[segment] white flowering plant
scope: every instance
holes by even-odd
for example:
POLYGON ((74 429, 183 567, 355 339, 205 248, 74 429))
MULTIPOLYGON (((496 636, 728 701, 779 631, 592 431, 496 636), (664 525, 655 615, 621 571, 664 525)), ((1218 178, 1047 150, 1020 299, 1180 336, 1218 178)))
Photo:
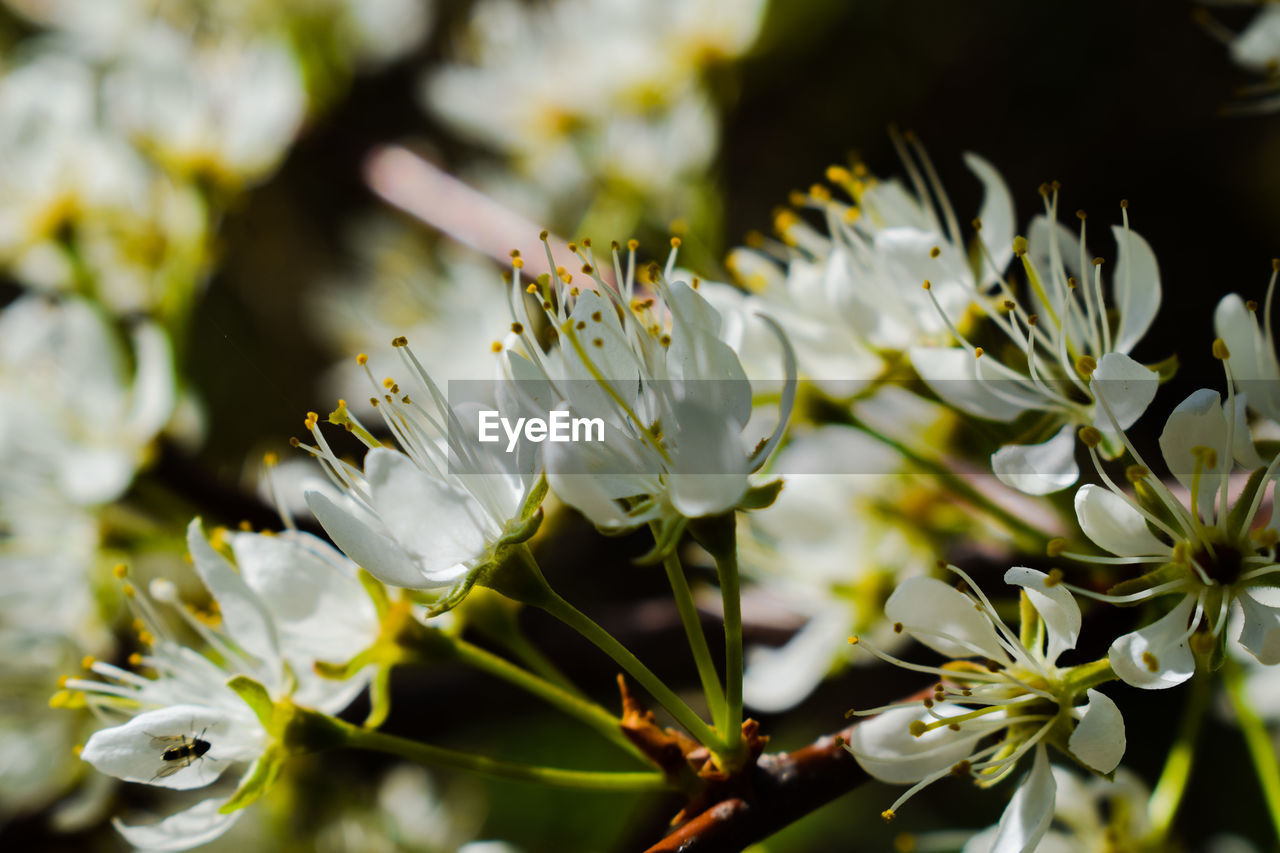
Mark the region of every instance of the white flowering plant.
POLYGON ((311 0, 0 0, 0 783, 0 844, 6 848, 285 849, 400 851, 862 849, 992 851, 1267 850, 1280 839, 1280 356, 1272 326, 1280 261, 1250 282, 1280 221, 1265 191, 1279 174, 1264 153, 1274 143, 1275 6, 1185 14, 1181 32, 1209 57, 1205 29, 1249 72, 1264 75, 1215 117, 1187 106, 1226 100, 1147 43, 1064 3, 1042 20, 927 0, 925 16, 890 5, 762 2, 311 0), (1222 154, 1219 171, 1186 167, 1197 145, 1222 154), (1044 45, 1003 66, 1003 43, 1044 45), (890 103, 928 133, 891 126, 890 103), (1083 38, 1089 63, 1060 76, 1083 38), (850 139, 867 147, 824 167, 850 139))

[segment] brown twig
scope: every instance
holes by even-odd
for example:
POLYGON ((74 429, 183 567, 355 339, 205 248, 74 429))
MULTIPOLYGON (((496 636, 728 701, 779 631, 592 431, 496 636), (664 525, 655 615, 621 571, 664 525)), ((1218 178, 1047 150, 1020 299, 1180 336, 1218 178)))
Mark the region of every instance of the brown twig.
POLYGON ((809 813, 859 786, 869 778, 843 747, 852 731, 848 729, 792 752, 761 755, 754 766, 750 795, 721 800, 686 822, 649 849, 648 853, 722 853, 735 852, 764 839, 809 813))

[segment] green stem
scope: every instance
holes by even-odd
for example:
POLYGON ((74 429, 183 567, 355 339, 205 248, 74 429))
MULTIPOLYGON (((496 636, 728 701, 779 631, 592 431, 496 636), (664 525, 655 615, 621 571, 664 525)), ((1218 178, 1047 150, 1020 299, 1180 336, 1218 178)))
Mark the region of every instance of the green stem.
POLYGON ((851 412, 839 407, 831 407, 840 409, 838 420, 895 450, 921 470, 938 478, 949 491, 972 504, 1005 526, 1009 532, 1026 540, 1023 544, 1028 544, 1038 550, 1043 548, 1050 538, 1043 532, 992 500, 951 469, 945 463, 923 456, 903 443, 864 423, 851 412))
POLYGON ((381 752, 428 765, 468 771, 493 778, 530 782, 545 785, 589 790, 638 792, 669 790, 669 783, 660 772, 622 772, 584 771, 511 763, 487 757, 426 744, 364 728, 340 721, 335 721, 343 736, 343 746, 381 752))
POLYGON ((1280 839, 1280 761, 1272 745, 1270 735, 1263 721, 1248 702, 1242 668, 1234 661, 1228 660, 1224 668, 1224 683, 1252 759, 1270 817, 1278 839, 1280 839))
POLYGON ((509 661, 460 639, 454 638, 454 648, 459 660, 482 671, 506 681, 534 695, 599 732, 609 740, 640 760, 649 763, 643 753, 625 736, 619 719, 599 706, 513 664, 509 661))
POLYGON ((724 750, 724 743, 718 734, 629 650, 610 634, 554 592, 549 598, 537 605, 597 646, 651 694, 696 739, 715 753, 724 750))
POLYGON ((578 697, 585 696, 560 669, 533 644, 519 627, 516 620, 512 618, 509 624, 496 626, 490 625, 478 626, 484 635, 499 645, 513 656, 530 671, 565 691, 578 697))
POLYGON ((725 641, 725 699, 727 707, 723 729, 726 740, 726 752, 731 756, 736 755, 742 745, 743 699, 743 642, 740 587, 736 548, 736 537, 732 533, 727 547, 719 548, 713 553, 718 571, 722 598, 725 641))
POLYGON ((1193 763, 1196 743, 1210 696, 1211 676, 1203 672, 1197 672, 1191 680, 1189 687, 1190 691, 1179 731, 1151 797, 1149 807, 1154 839, 1162 841, 1168 838, 1178 810, 1187 790, 1193 763))
POLYGON ((724 729, 726 722, 726 704, 722 687, 709 648, 699 615, 678 554, 673 550, 663 562, 684 629, 686 633, 709 709, 716 725, 724 729))

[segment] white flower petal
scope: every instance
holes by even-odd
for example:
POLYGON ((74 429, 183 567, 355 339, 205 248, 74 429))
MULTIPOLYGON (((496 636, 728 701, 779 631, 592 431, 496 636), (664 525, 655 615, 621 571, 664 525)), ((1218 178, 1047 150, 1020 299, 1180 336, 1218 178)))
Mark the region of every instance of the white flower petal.
POLYGON ((1217 336, 1223 339, 1230 353, 1230 366, 1240 389, 1247 395, 1249 406, 1266 417, 1280 421, 1280 366, 1275 353, 1266 343, 1258 324, 1256 312, 1250 312, 1239 295, 1230 293, 1219 302, 1214 315, 1214 325, 1217 336))
POLYGON ((672 411, 678 431, 668 439, 667 445, 671 460, 668 490, 673 506, 685 517, 692 518, 719 514, 730 510, 740 501, 747 489, 748 460, 739 443, 742 427, 724 411, 710 408, 696 401, 677 401, 672 411))
POLYGON ((1128 353, 1148 330, 1160 307, 1162 291, 1158 266, 1154 253, 1147 241, 1131 229, 1113 225, 1113 234, 1118 246, 1116 272, 1113 282, 1115 306, 1119 315, 1119 323, 1113 347, 1117 353, 1128 353))
MULTIPOLYGON (((978 741, 1003 725, 1003 719, 980 719, 965 724, 958 733, 943 725, 916 737, 909 732, 910 723, 917 721, 931 723, 937 720, 924 709, 908 707, 889 710, 854 727, 850 737, 850 750, 861 767, 878 780, 895 784, 911 784, 934 772, 950 766, 970 755, 978 741)), ((948 717, 967 713, 970 709, 947 703, 937 703, 932 710, 939 716, 948 717)))
POLYGON ((373 508, 391 536, 411 556, 426 580, 442 585, 452 584, 465 572, 458 564, 470 563, 483 555, 487 546, 481 508, 467 491, 426 473, 403 453, 383 448, 375 448, 367 453, 365 464, 373 508))
POLYGON ((984 193, 979 215, 982 227, 979 235, 992 259, 991 264, 984 264, 984 273, 978 278, 989 283, 992 277, 1003 271, 1012 258, 1012 244, 1016 223, 1013 201, 1007 186, 998 170, 983 158, 970 152, 964 154, 964 160, 968 168, 983 183, 984 193), (990 266, 995 266, 996 272, 991 271, 990 266))
POLYGON ((1243 610, 1243 624, 1238 640, 1261 664, 1270 665, 1280 663, 1280 609, 1260 602, 1247 590, 1236 596, 1243 610))
POLYGON ((765 713, 777 713, 791 709, 808 697, 829 671, 849 627, 851 613, 845 605, 838 603, 817 613, 783 646, 776 648, 757 646, 747 650, 743 687, 744 702, 752 708, 765 713))
POLYGON ((992 392, 986 372, 980 380, 976 371, 976 358, 964 349, 941 347, 912 347, 908 352, 913 367, 933 392, 951 406, 973 416, 998 421, 1011 421, 1027 410, 1036 408, 1041 402, 1038 398, 1013 390, 1011 382, 1001 382, 1001 394, 992 392))
POLYGON ((1034 749, 1035 757, 1032 768, 1016 790, 999 822, 996 837, 991 847, 991 853, 1028 853, 1035 849, 1046 832, 1052 820, 1056 796, 1056 783, 1052 774, 1046 748, 1041 744, 1034 749))
POLYGON ((341 550, 356 563, 387 584, 407 588, 439 588, 450 584, 434 582, 425 578, 408 552, 384 532, 375 528, 319 490, 309 490, 304 494, 307 505, 325 530, 341 550))
POLYGON ((1109 773, 1117 767, 1126 749, 1126 737, 1123 717, 1119 709, 1111 699, 1097 690, 1089 689, 1086 694, 1088 701, 1080 711, 1081 716, 1069 739, 1068 746, 1073 755, 1098 772, 1109 773))
POLYGON ((158 326, 148 323, 135 330, 133 337, 136 367, 128 422, 139 440, 148 440, 163 428, 173 413, 176 402, 176 381, 174 373, 172 349, 167 336, 158 326))
POLYGON ((1077 491, 1074 503, 1078 521, 1085 535, 1102 549, 1118 556, 1158 555, 1168 553, 1170 548, 1151 533, 1142 514, 1124 499, 1106 488, 1087 483, 1077 491))
POLYGON ((1191 489, 1197 462, 1192 448, 1207 447, 1216 452, 1216 466, 1204 466, 1201 476, 1199 510, 1207 517, 1212 517, 1215 493, 1222 474, 1230 465, 1233 448, 1227 447, 1227 422, 1219 394, 1211 389, 1199 389, 1191 394, 1172 411, 1159 438, 1159 444, 1169 470, 1185 488, 1191 489))
POLYGON ((910 577, 899 584, 885 604, 885 615, 892 623, 901 623, 908 634, 918 641, 949 657, 958 658, 982 655, 1006 665, 1011 661, 1000 643, 997 631, 986 614, 975 608, 973 599, 937 578, 910 577))
POLYGON ((199 517, 190 522, 187 531, 187 545, 192 555, 194 568, 218 603, 227 632, 239 646, 269 666, 276 666, 280 658, 278 639, 273 619, 263 602, 229 563, 212 548, 205 536, 199 517))
POLYGON ((176 789, 198 788, 212 784, 233 762, 254 761, 262 754, 265 734, 252 718, 246 705, 245 715, 236 715, 221 709, 195 705, 175 705, 137 715, 122 725, 94 732, 82 751, 81 757, 102 772, 123 780, 176 789), (193 760, 165 761, 162 756, 167 748, 179 745, 178 741, 156 741, 156 738, 199 738, 210 745, 205 755, 193 760), (158 775, 163 771, 173 771, 167 776, 158 775))
POLYGON ((1054 436, 1041 444, 1031 445, 1010 444, 1001 448, 991 456, 991 465, 996 477, 1003 483, 1026 494, 1045 495, 1065 489, 1077 481, 1080 473, 1075 459, 1075 424, 1067 424, 1054 436))
POLYGON ((1185 596, 1177 606, 1162 618, 1140 630, 1123 635, 1115 640, 1109 650, 1108 657, 1117 675, 1128 684, 1145 689, 1162 689, 1180 684, 1193 676, 1195 665, 1194 656, 1187 641, 1188 622, 1195 604, 1194 596, 1185 596))
POLYGON ((1063 651, 1074 648, 1079 636, 1082 620, 1080 608, 1070 591, 1060 584, 1046 585, 1047 574, 1033 569, 1022 567, 1015 567, 1008 570, 1004 577, 1005 582, 1022 587, 1044 623, 1047 634, 1047 662, 1054 663, 1063 651))
POLYGON ((1094 418, 1094 426, 1105 432, 1115 433, 1112 416, 1121 429, 1129 429, 1145 411, 1156 395, 1159 384, 1159 375, 1122 352, 1109 352, 1101 358, 1091 378, 1090 387, 1095 396, 1101 395, 1110 410, 1110 416, 1099 405, 1094 418))
POLYGON ((245 811, 241 809, 228 814, 220 814, 220 809, 230 801, 230 796, 205 799, 189 808, 174 814, 154 824, 136 825, 125 824, 117 818, 112 821, 113 825, 129 844, 142 851, 175 851, 191 849, 209 842, 224 834, 245 811))

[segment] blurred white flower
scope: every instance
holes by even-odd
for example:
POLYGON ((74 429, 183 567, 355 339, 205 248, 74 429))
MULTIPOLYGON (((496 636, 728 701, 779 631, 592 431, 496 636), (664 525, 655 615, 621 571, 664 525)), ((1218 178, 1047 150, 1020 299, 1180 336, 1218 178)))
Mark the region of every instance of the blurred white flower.
POLYGON ((1257 8, 1257 13, 1245 29, 1238 33, 1219 22, 1205 9, 1197 9, 1197 18, 1209 33, 1227 45, 1232 59, 1238 66, 1256 74, 1265 76, 1264 80, 1242 90, 1245 99, 1232 106, 1235 111, 1264 112, 1280 109, 1280 6, 1265 0, 1217 0, 1218 5, 1239 5, 1257 8))
POLYGON ((885 782, 913 785, 883 816, 891 820, 903 803, 924 787, 948 775, 969 778, 982 787, 990 787, 1013 773, 1022 756, 1034 750, 1033 766, 1016 789, 999 823, 993 850, 1033 850, 1048 829, 1055 807, 1056 784, 1050 769, 1046 744, 1055 744, 1080 764, 1105 775, 1116 768, 1125 750, 1124 720, 1113 701, 1089 685, 1088 674, 1056 667, 1059 656, 1077 644, 1082 615, 1072 595, 1052 576, 1020 566, 1007 571, 1005 581, 1022 589, 1024 619, 1033 618, 1036 624, 1022 626, 1021 636, 1007 627, 979 588, 961 571, 952 567, 969 586, 966 594, 934 578, 916 577, 904 581, 885 604, 885 617, 908 635, 951 660, 939 668, 901 661, 856 638, 852 640, 886 661, 914 671, 933 674, 941 679, 930 698, 855 713, 879 715, 854 727, 847 748, 866 772, 885 782))
MULTIPOLYGON (((394 358, 392 337, 402 335, 414 342, 415 352, 431 369, 433 377, 446 386, 450 381, 490 379, 495 374, 491 340, 510 323, 503 285, 491 262, 443 244, 433 254, 420 229, 385 216, 361 220, 351 234, 355 265, 350 276, 331 276, 309 295, 314 326, 342 353, 366 351, 375 365, 394 358)), ((348 357, 329 371, 326 386, 337 396, 366 383, 365 369, 348 357)), ((364 417, 373 412, 365 398, 350 398, 349 406, 364 417)))
POLYGON ((146 458, 149 445, 168 420, 175 404, 175 382, 170 346, 164 331, 149 322, 136 325, 131 332, 132 354, 126 355, 111 324, 92 303, 71 297, 56 303, 37 297, 23 297, 0 312, 0 457, 8 468, 38 473, 51 479, 67 498, 81 505, 101 504, 121 496, 146 458), (130 355, 133 364, 132 377, 125 371, 130 355))
POLYGON ((106 113, 112 125, 175 175, 187 178, 204 178, 234 187, 260 179, 276 166, 297 133, 306 110, 306 93, 296 59, 279 44, 269 41, 240 42, 225 40, 205 44, 165 26, 150 26, 136 35, 137 43, 107 74, 103 84, 106 113))
MULTIPOLYGON (((1078 775, 1058 766, 1051 766, 1051 772, 1057 791, 1053 816, 1054 827, 1048 830, 1034 849, 1040 853, 1113 853, 1117 850, 1144 850, 1152 832, 1148 811, 1150 791, 1141 778, 1124 767, 1116 768, 1113 780, 1094 776, 1083 781, 1078 775)), ((974 835, 965 845, 960 853, 999 853, 1007 848, 999 847, 1000 826, 993 826, 974 835)))
MULTIPOLYGON (((1119 250, 1110 303, 1105 299, 1100 258, 1091 258, 1085 244, 1085 218, 1082 212, 1079 239, 1057 221, 1058 193, 1056 186, 1041 187, 1047 213, 1032 220, 1028 239, 1015 239, 1015 249, 1028 281, 1028 296, 1020 301, 1001 277, 996 279, 999 289, 985 309, 988 318, 1024 357, 1013 365, 971 343, 957 326, 958 318, 939 301, 936 308, 950 326, 959 345, 951 347, 913 347, 910 352, 913 366, 931 389, 952 406, 975 417, 1008 422, 1029 411, 1053 414, 1052 436, 1038 444, 1008 444, 991 456, 994 473, 1005 484, 1031 494, 1048 494, 1068 487, 1078 480, 1074 428, 1091 424, 1109 436, 1134 424, 1155 396, 1160 376, 1127 355, 1149 328, 1161 303, 1161 287, 1155 256, 1145 240, 1129 229, 1127 203, 1122 202, 1123 225, 1112 228, 1119 250), (1099 393, 1109 396, 1110 413, 1097 403, 1099 393)), ((1108 438, 1108 451, 1117 448, 1114 438, 1108 438)))
POLYGON ((600 179, 621 181, 636 192, 659 198, 682 190, 681 181, 704 173, 718 145, 718 121, 698 74, 709 62, 737 57, 753 43, 766 10, 764 0, 665 0, 649 3, 618 3, 611 0, 560 0, 537 8, 506 0, 485 0, 474 7, 463 46, 464 60, 434 72, 424 82, 423 99, 428 109, 462 132, 508 156, 518 171, 561 198, 600 179))
POLYGON ((772 506, 747 515, 749 534, 739 535, 740 563, 752 586, 746 595, 805 618, 804 626, 781 647, 748 647, 743 696, 749 706, 765 712, 783 711, 798 704, 814 690, 826 674, 847 659, 845 638, 852 633, 867 635, 880 647, 891 651, 901 638, 880 618, 884 600, 899 578, 923 571, 936 560, 931 544, 913 523, 894 509, 906 492, 902 457, 877 442, 846 427, 826 426, 809 433, 797 433, 772 463, 771 470, 784 476, 784 487, 772 506))
POLYGON ((1135 492, 1132 497, 1104 475, 1105 486, 1085 485, 1076 493, 1075 508, 1082 531, 1099 547, 1115 557, 1097 557, 1054 550, 1081 561, 1153 567, 1145 576, 1120 584, 1108 595, 1070 587, 1081 594, 1120 604, 1131 604, 1161 596, 1180 596, 1178 604, 1152 624, 1116 639, 1108 655, 1117 674, 1129 684, 1150 689, 1171 687, 1190 678, 1197 664, 1190 641, 1199 629, 1216 642, 1223 638, 1232 604, 1240 604, 1244 618, 1239 640, 1261 663, 1280 663, 1280 608, 1269 592, 1273 576, 1280 570, 1275 557, 1279 526, 1274 509, 1270 521, 1256 530, 1256 519, 1280 462, 1280 456, 1264 467, 1252 443, 1245 418, 1244 395, 1233 393, 1225 404, 1214 390, 1200 389, 1179 404, 1169 416, 1159 442, 1168 469, 1191 496, 1186 504, 1150 471, 1132 445, 1127 445, 1138 464, 1127 471, 1135 492), (1234 496, 1229 493, 1230 473, 1239 463, 1252 471, 1246 488, 1234 496))

